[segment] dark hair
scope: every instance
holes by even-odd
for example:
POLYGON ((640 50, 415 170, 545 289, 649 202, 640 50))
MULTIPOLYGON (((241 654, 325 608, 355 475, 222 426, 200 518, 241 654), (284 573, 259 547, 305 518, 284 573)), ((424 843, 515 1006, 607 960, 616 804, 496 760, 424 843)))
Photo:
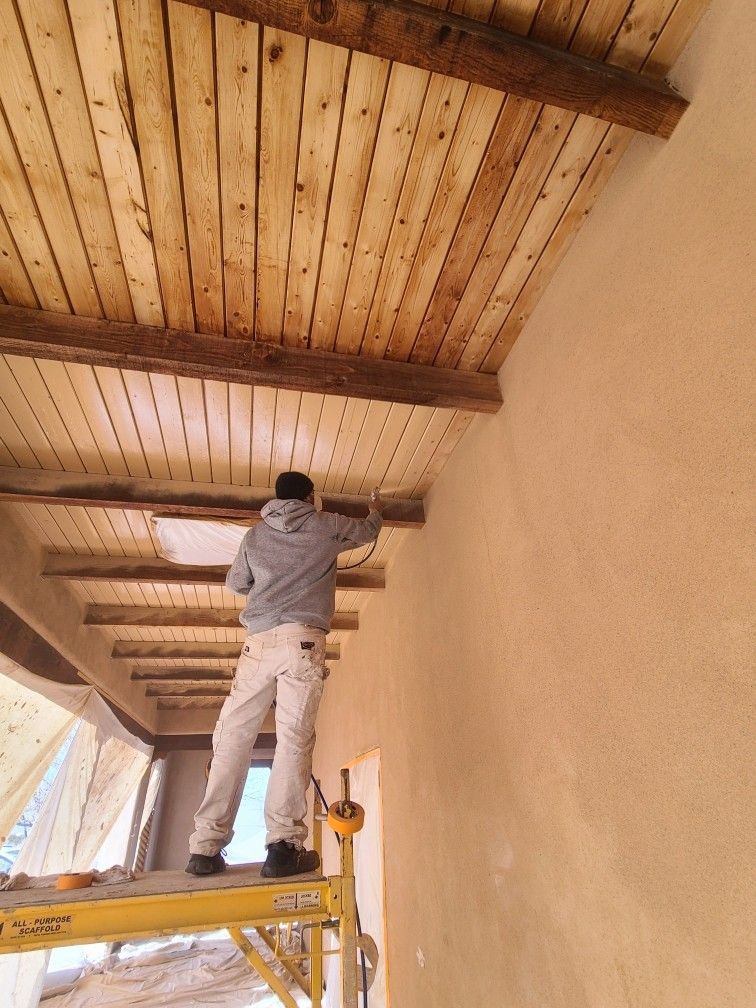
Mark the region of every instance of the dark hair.
POLYGON ((292 499, 305 500, 314 490, 314 485, 310 478, 304 474, 296 471, 292 471, 279 474, 275 484, 276 498, 280 500, 288 500, 292 499))

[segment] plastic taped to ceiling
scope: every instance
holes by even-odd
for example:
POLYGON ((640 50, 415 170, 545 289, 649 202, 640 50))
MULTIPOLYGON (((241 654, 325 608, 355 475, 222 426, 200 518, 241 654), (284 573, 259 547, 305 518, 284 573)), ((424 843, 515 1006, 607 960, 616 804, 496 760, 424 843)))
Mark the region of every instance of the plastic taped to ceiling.
POLYGON ((152 516, 152 524, 160 544, 160 555, 169 561, 180 564, 201 566, 216 565, 230 566, 235 558, 242 540, 250 526, 221 521, 152 516))

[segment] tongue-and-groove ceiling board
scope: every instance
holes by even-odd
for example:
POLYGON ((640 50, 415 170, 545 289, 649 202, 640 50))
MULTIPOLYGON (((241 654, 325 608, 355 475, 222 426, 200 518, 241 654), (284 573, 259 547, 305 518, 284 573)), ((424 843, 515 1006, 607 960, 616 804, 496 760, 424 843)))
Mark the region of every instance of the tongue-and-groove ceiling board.
MULTIPOLYGON (((87 315, 475 370, 497 370, 576 229, 626 146, 629 130, 501 92, 168 0, 0 0, 2 56, 0 154, 3 170, 3 291, 11 303, 87 315)), ((450 8, 559 48, 657 77, 666 72, 703 8, 701 0, 476 0, 450 8)))
MULTIPOLYGON (((626 128, 482 86, 169 0, 0 0, 0 288, 4 302, 26 308, 469 371, 496 373, 633 134, 626 128)), ((399 498, 423 497, 473 417, 467 410, 382 402, 7 354, 0 357, 0 466, 267 487, 282 468, 307 469, 322 490, 365 495, 377 483, 399 498)), ((549 45, 660 79, 672 65, 706 5, 700 0, 472 0, 450 4, 448 9, 549 45)), ((154 558, 157 545, 145 511, 30 503, 16 505, 50 553, 154 558)), ((219 586, 93 580, 73 582, 89 604, 233 609, 239 603, 219 586)), ((118 626, 113 640, 237 641, 240 633, 230 628, 118 626)), ((407 531, 388 528, 369 564, 382 569, 407 531)), ((356 612, 366 595, 348 590, 338 594, 339 611, 356 612)))

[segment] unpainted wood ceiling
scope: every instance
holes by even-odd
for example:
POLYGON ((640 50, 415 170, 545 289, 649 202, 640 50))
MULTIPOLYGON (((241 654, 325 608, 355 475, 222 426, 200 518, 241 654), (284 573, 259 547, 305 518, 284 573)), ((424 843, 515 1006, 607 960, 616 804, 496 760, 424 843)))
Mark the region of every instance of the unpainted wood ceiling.
MULTIPOLYGON (((630 140, 630 130, 560 109, 168 0, 0 0, 0 291, 7 304, 490 373, 498 370, 630 140)), ((283 468, 305 469, 323 490, 366 494, 377 483, 399 497, 423 497, 473 417, 468 412, 342 398, 5 355, 0 358, 0 465, 264 486, 283 468)), ((705 6, 702 0, 462 0, 449 8, 552 45, 659 78, 672 66, 705 6)), ((148 513, 24 503, 17 507, 49 552, 144 557, 157 555, 148 513)), ((76 582, 86 602, 117 605, 235 608, 239 602, 218 586, 76 582)), ((114 640, 237 642, 241 630, 138 627, 113 629, 114 640)), ((386 530, 369 564, 385 568, 406 531, 386 530)), ((339 611, 358 611, 365 597, 346 591, 338 596, 339 611)), ((181 660, 181 667, 229 667, 231 660, 181 660)))

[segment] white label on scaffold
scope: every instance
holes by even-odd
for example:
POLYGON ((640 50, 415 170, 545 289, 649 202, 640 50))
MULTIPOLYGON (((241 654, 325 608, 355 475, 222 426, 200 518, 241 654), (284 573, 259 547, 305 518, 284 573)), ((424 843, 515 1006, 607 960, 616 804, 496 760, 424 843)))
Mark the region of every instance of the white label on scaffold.
POLYGON ((319 891, 307 891, 305 892, 300 892, 297 896, 297 909, 315 908, 319 908, 321 904, 321 895, 319 891))
POLYGON ((286 912, 304 909, 319 908, 321 905, 321 892, 317 891, 307 891, 296 893, 290 893, 280 894, 273 897, 273 907, 275 911, 286 912))
POLYGON ((273 897, 273 908, 277 911, 293 911, 297 909, 297 893, 285 893, 273 897))

